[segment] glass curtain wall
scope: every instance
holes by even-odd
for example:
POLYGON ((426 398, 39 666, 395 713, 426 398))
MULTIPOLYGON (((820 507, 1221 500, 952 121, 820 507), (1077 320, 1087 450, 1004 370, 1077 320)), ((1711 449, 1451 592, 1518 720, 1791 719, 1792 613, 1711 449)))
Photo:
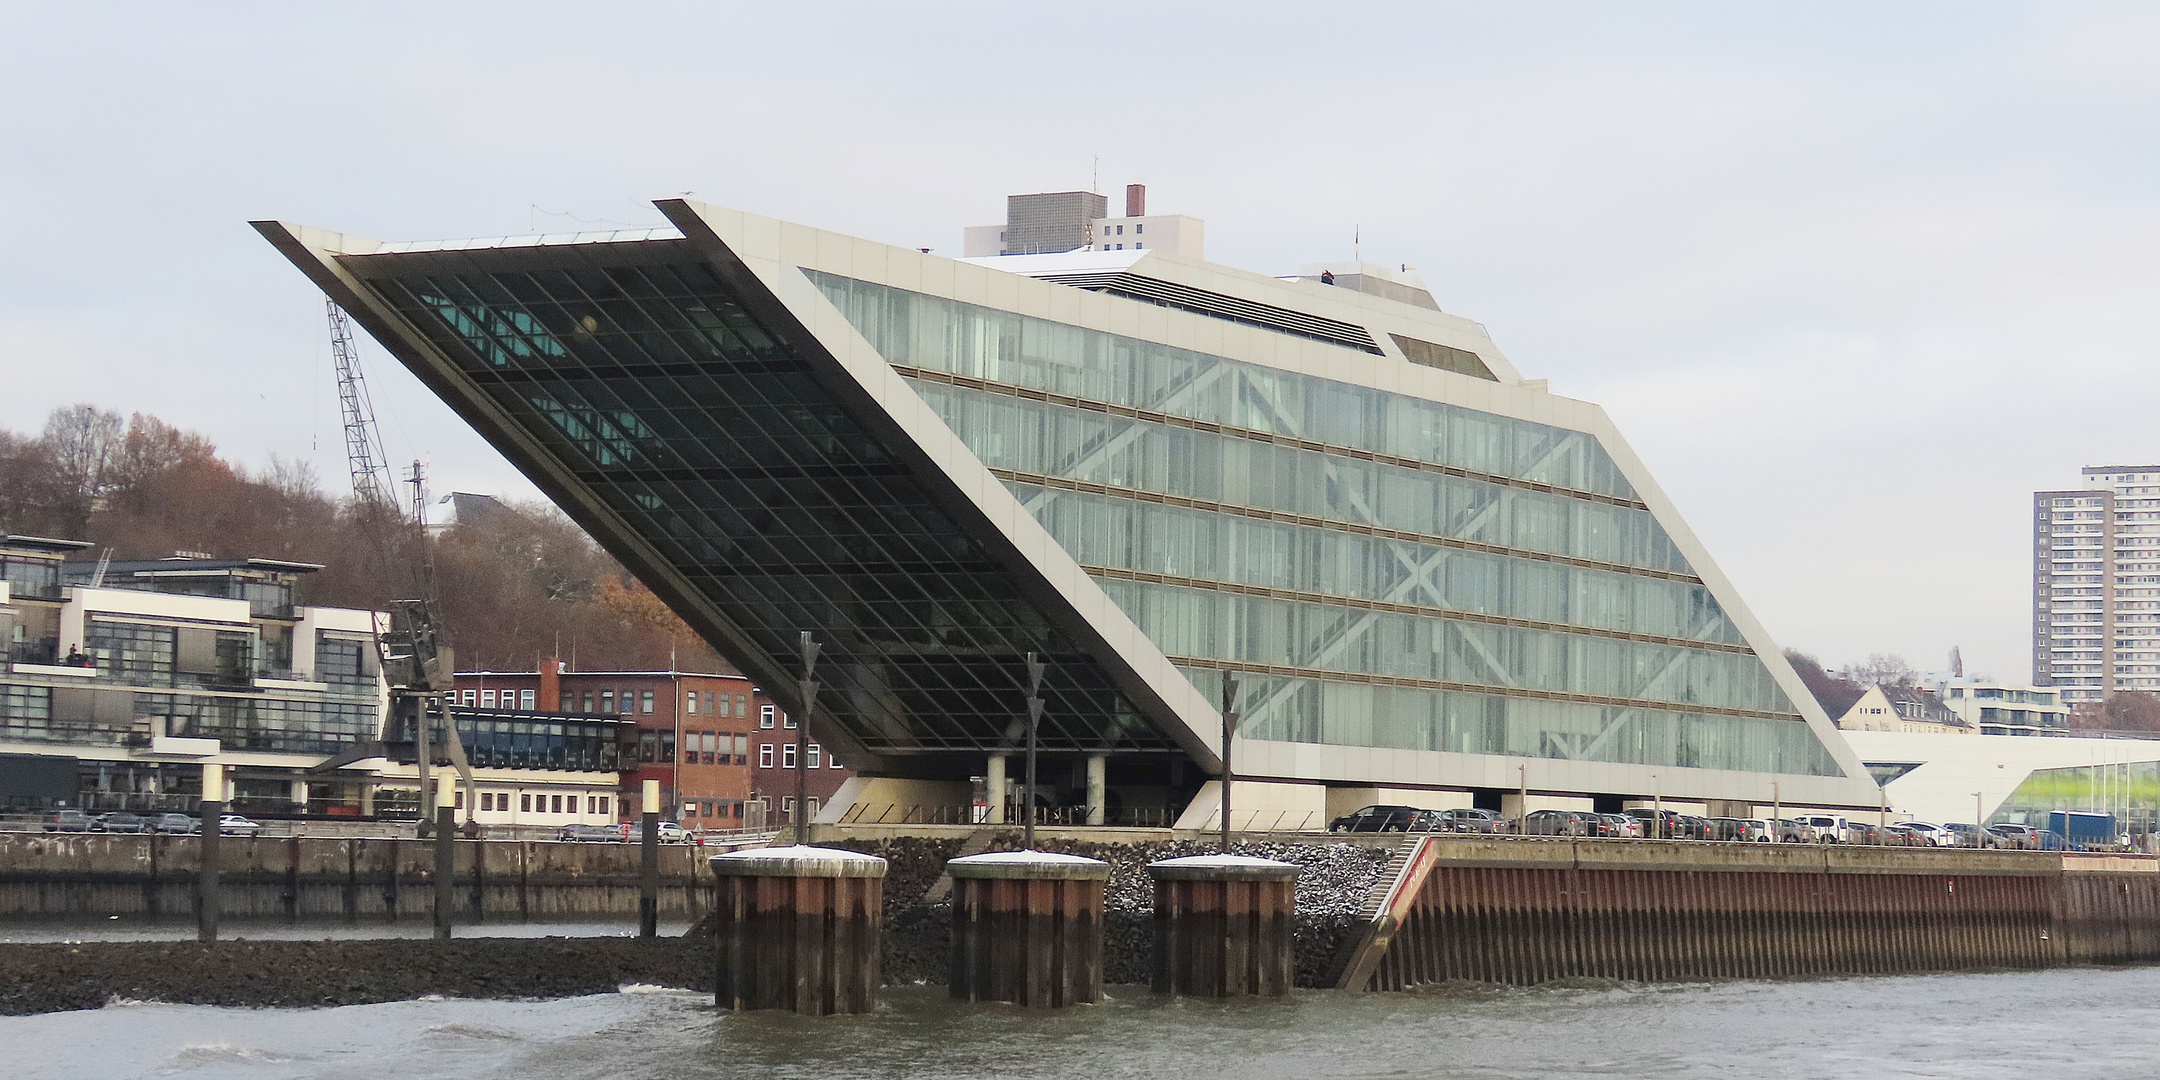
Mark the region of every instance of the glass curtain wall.
POLYGON ((1223 669, 1241 670, 1248 727, 1258 738, 1836 776, 1832 758, 1592 436, 809 271, 828 297, 1141 628, 1212 700, 1223 669))
POLYGON ((655 241, 503 251, 357 256, 342 260, 458 365, 466 378, 539 442, 574 482, 590 490, 776 664, 796 668, 802 629, 819 633, 819 712, 878 752, 974 751, 1013 746, 1026 695, 1025 653, 1033 649, 1046 659, 1044 745, 1051 749, 1173 750, 1176 745, 1139 715, 1086 653, 1056 630, 994 557, 817 380, 793 347, 755 317, 683 241, 655 241))

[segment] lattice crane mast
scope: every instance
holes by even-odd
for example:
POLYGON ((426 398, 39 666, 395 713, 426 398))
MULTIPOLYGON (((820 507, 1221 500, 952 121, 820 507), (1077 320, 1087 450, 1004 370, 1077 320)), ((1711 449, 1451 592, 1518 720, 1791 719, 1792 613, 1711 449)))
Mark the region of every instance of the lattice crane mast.
POLYGON ((434 821, 435 786, 431 783, 433 729, 439 724, 447 756, 466 788, 465 819, 470 824, 476 804, 472 773, 451 713, 455 663, 436 599, 425 522, 424 481, 417 461, 414 468, 414 513, 409 523, 399 508, 349 318, 334 300, 325 300, 347 452, 359 526, 380 578, 404 594, 389 603, 391 622, 387 632, 377 635, 379 661, 391 691, 391 731, 412 731, 420 788, 421 826, 425 833, 434 821))

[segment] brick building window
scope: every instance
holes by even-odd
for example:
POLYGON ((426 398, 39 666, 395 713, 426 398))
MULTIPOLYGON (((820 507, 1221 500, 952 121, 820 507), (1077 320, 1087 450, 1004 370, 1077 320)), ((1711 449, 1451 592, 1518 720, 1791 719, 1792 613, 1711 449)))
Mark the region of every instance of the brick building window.
POLYGON ((769 704, 760 705, 759 720, 759 728, 764 729, 774 729, 775 707, 769 704))
POLYGON ((817 744, 812 743, 807 746, 805 768, 810 769, 820 768, 821 747, 817 744))
POLYGON ((792 769, 796 767, 797 761, 796 746, 792 744, 783 744, 781 748, 781 768, 786 769, 792 769))
POLYGON ((772 768, 774 764, 774 744, 761 744, 759 752, 759 768, 772 768))
POLYGON ((640 706, 639 711, 646 714, 654 713, 655 703, 655 691, 643 691, 639 697, 640 706))
POLYGON ((536 710, 537 691, 532 689, 519 690, 519 708, 526 711, 532 711, 536 710))

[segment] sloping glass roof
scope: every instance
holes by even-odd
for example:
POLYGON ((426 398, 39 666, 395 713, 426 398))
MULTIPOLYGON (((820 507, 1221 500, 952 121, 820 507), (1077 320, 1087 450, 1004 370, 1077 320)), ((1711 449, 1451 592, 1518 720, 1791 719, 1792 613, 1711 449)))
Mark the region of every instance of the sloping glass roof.
MULTIPOLYGON (((1010 748, 1023 729, 1026 651, 1039 651, 1048 663, 1042 736, 1045 749, 1170 750, 1175 745, 1122 697, 1107 673, 1026 599, 1013 576, 817 378, 783 333, 761 322, 683 240, 343 257, 342 262, 452 360, 461 375, 545 447, 560 472, 604 501, 626 527, 772 660, 774 670, 798 670, 798 632, 811 629, 820 643, 818 713, 875 754, 901 754, 1010 748)), ((602 529, 595 537, 611 548, 627 541, 602 529)))

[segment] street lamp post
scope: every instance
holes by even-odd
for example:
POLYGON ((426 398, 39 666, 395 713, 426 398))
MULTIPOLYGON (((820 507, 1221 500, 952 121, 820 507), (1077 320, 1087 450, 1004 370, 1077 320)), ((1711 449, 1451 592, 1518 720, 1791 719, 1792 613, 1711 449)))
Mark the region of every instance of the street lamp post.
POLYGON ((1237 693, 1236 673, 1225 671, 1223 677, 1222 722, 1222 759, 1220 849, 1223 854, 1230 854, 1231 788, 1233 776, 1231 753, 1232 740, 1238 721, 1235 705, 1237 693))
POLYGON ((802 657, 802 675, 797 685, 803 714, 797 719, 796 792, 794 807, 796 846, 807 846, 808 826, 807 801, 807 732, 813 714, 818 685, 813 681, 814 667, 820 648, 809 631, 801 631, 800 638, 802 657))
POLYGON ((1046 666, 1037 653, 1032 651, 1025 656, 1029 682, 1029 695, 1026 702, 1028 718, 1028 738, 1025 763, 1026 789, 1023 798, 1026 808, 1023 850, 1034 851, 1037 816, 1036 799, 1038 728, 1045 705, 1040 693, 1046 666))

